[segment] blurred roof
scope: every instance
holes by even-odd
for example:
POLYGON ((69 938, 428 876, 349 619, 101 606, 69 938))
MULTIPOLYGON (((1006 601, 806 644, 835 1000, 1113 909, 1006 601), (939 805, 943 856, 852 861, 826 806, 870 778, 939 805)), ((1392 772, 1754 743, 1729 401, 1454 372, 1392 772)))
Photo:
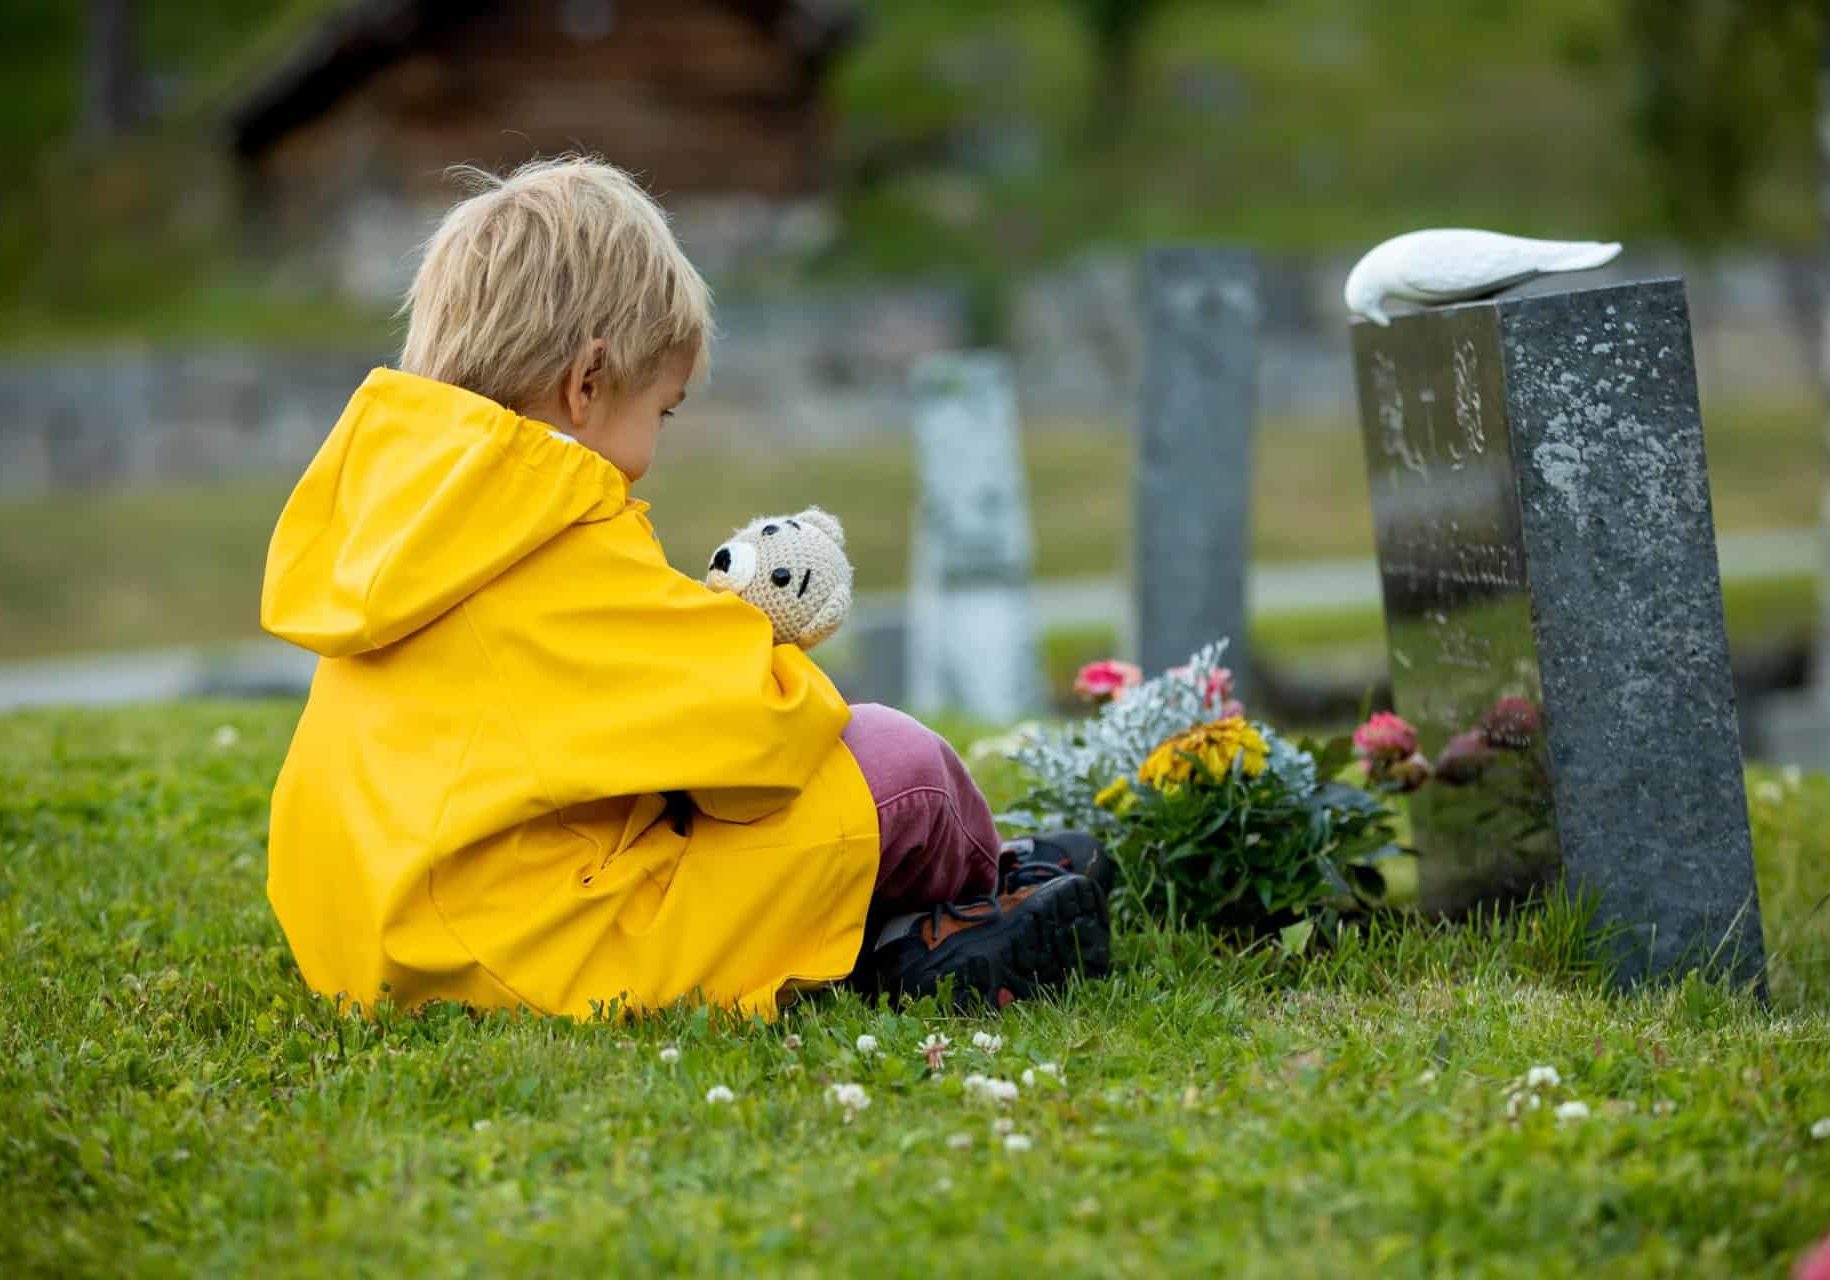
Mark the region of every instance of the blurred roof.
MULTIPOLYGON (((277 136, 319 114, 355 85, 433 32, 513 0, 348 0, 335 5, 259 75, 230 94, 225 116, 237 151, 253 153, 277 136)), ((815 71, 857 34, 860 17, 855 0, 713 0, 746 16, 792 48, 815 71)))

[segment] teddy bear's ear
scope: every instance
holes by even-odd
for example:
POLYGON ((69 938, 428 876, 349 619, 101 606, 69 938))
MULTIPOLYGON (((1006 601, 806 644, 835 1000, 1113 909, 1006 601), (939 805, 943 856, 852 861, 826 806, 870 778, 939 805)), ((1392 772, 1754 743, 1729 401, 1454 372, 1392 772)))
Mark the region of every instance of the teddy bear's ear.
POLYGON ((796 519, 823 531, 840 547, 845 546, 845 537, 842 525, 836 517, 816 507, 811 507, 799 513, 796 519))

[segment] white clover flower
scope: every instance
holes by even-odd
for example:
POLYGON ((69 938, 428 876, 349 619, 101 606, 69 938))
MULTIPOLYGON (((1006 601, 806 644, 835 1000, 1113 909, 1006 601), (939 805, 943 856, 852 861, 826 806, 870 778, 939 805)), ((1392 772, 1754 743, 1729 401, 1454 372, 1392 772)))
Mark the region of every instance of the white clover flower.
POLYGON ((970 1134, 964 1133, 955 1133, 946 1138, 946 1145, 950 1150, 961 1151, 970 1149, 974 1143, 970 1134))
POLYGON ((1034 1069, 1027 1068, 1021 1073, 1020 1080, 1023 1087, 1032 1088, 1036 1085, 1036 1073, 1034 1069))
POLYGON ((1667 1099, 1661 1099, 1653 1103, 1652 1112, 1655 1116, 1666 1116, 1676 1113, 1677 1105, 1674 1101, 1667 1099))
POLYGON ((1000 1116, 993 1123, 993 1131, 999 1135, 1008 1135, 1014 1131, 1014 1121, 1009 1117, 1000 1116))
POLYGON ((854 1047, 857 1053, 863 1056, 870 1056, 878 1053, 879 1045, 877 1039, 873 1036, 868 1034, 862 1034, 857 1037, 854 1047))
POLYGON ((707 1090, 705 1101, 709 1104, 715 1105, 732 1103, 736 1099, 733 1091, 724 1085, 716 1085, 707 1090))
POLYGON ((215 747, 220 750, 226 750, 232 748, 240 742, 240 731, 233 725, 225 724, 218 727, 213 733, 213 742, 215 747))
POLYGON ((1560 1074, 1553 1065, 1532 1066, 1526 1074, 1525 1087, 1531 1089, 1560 1086, 1562 1082, 1560 1074))
POLYGON ((472 1127, 475 1132, 481 1132, 490 1128, 492 1123, 490 1119, 485 1118, 474 1121, 472 1127))
POLYGON ((670 1045, 662 1048, 659 1052, 659 1060, 666 1065, 672 1065, 678 1062, 681 1055, 677 1047, 670 1045))
POLYGON ((798 1034, 790 1033, 784 1038, 783 1047, 790 1052, 799 1051, 802 1047, 803 1043, 801 1038, 798 1034))
POLYGON ((1565 1122, 1585 1120, 1590 1117, 1591 1111, 1587 1104, 1577 1100, 1571 1100, 1560 1104, 1556 1107, 1554 1113, 1559 1122, 1565 1122))
POLYGON ((1777 805, 1783 803, 1785 796, 1785 790, 1780 784, 1771 780, 1764 780, 1757 784, 1755 791, 1756 798, 1763 803, 1771 805, 1777 805))
POLYGON ((1003 1041, 1001 1036, 980 1031, 973 1034, 972 1041, 974 1047, 988 1054, 995 1054, 1000 1051, 1003 1045, 1003 1041))
POLYGON ((1830 1139, 1830 1116, 1818 1120, 1811 1125, 1810 1132, 1812 1138, 1818 1140, 1830 1139))
POLYGON ((1535 1111, 1541 1108, 1542 1098, 1536 1092, 1527 1094, 1521 1091, 1514 1091, 1508 1096, 1506 1110, 1508 1117, 1515 1118, 1523 1111, 1535 1111))
POLYGON ((926 1058, 929 1068, 939 1072, 944 1066, 946 1054, 951 1049, 951 1042, 944 1034, 930 1033, 917 1049, 926 1058))
POLYGON ((996 1078, 990 1078, 975 1073, 965 1078, 964 1087, 969 1094, 975 1094, 992 1101, 1008 1104, 1016 1099, 1020 1092, 1016 1083, 996 1078))
POLYGON ((1003 1141, 1004 1149, 1011 1152, 1025 1152, 1031 1150, 1033 1146, 1033 1142, 1028 1136, 1014 1132, 1005 1135, 1003 1141))
POLYGON ((870 1099, 863 1086, 853 1083, 835 1083, 827 1087, 826 1096, 829 1103, 843 1108, 848 1123, 857 1112, 867 1109, 870 1105, 870 1099))
POLYGON ((1426 1087, 1434 1083, 1438 1079, 1437 1072, 1433 1069, 1427 1069, 1419 1074, 1416 1081, 1417 1085, 1426 1087))

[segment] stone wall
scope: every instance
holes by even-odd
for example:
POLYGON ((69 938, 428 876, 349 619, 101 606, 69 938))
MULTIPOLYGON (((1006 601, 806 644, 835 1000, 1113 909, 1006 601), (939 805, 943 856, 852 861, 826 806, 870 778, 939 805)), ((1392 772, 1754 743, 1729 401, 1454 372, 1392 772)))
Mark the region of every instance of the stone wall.
MULTIPOLYGON (((296 471, 308 459, 367 370, 392 358, 388 350, 327 353, 225 345, 187 348, 152 346, 0 357, 0 494, 233 472, 296 471)), ((972 330, 966 292, 959 287, 931 285, 722 300, 713 377, 682 422, 682 433, 740 439, 745 448, 839 444, 857 437, 908 430, 907 378, 915 362, 928 353, 970 345, 972 330)), ((1008 327, 1020 402, 1029 427, 1071 424, 1128 429, 1136 416, 1142 341, 1133 256, 1095 254, 1013 286, 1008 327)), ((1814 273, 1807 264, 1757 256, 1701 265, 1666 256, 1631 254, 1627 266, 1584 276, 1583 283, 1680 273, 1688 276, 1704 402, 1810 400, 1819 394, 1812 368, 1814 273)), ((1259 405, 1263 416, 1349 425, 1354 385, 1338 292, 1348 261, 1265 262, 1259 405)))

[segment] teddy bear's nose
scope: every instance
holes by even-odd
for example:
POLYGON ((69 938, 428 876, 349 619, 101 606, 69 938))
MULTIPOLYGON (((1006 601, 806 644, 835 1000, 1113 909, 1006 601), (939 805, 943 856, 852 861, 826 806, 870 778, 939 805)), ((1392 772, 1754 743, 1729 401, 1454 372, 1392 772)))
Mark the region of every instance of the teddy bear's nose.
POLYGON ((711 562, 711 569, 720 572, 729 572, 732 562, 731 551, 726 547, 721 547, 715 553, 711 562))

